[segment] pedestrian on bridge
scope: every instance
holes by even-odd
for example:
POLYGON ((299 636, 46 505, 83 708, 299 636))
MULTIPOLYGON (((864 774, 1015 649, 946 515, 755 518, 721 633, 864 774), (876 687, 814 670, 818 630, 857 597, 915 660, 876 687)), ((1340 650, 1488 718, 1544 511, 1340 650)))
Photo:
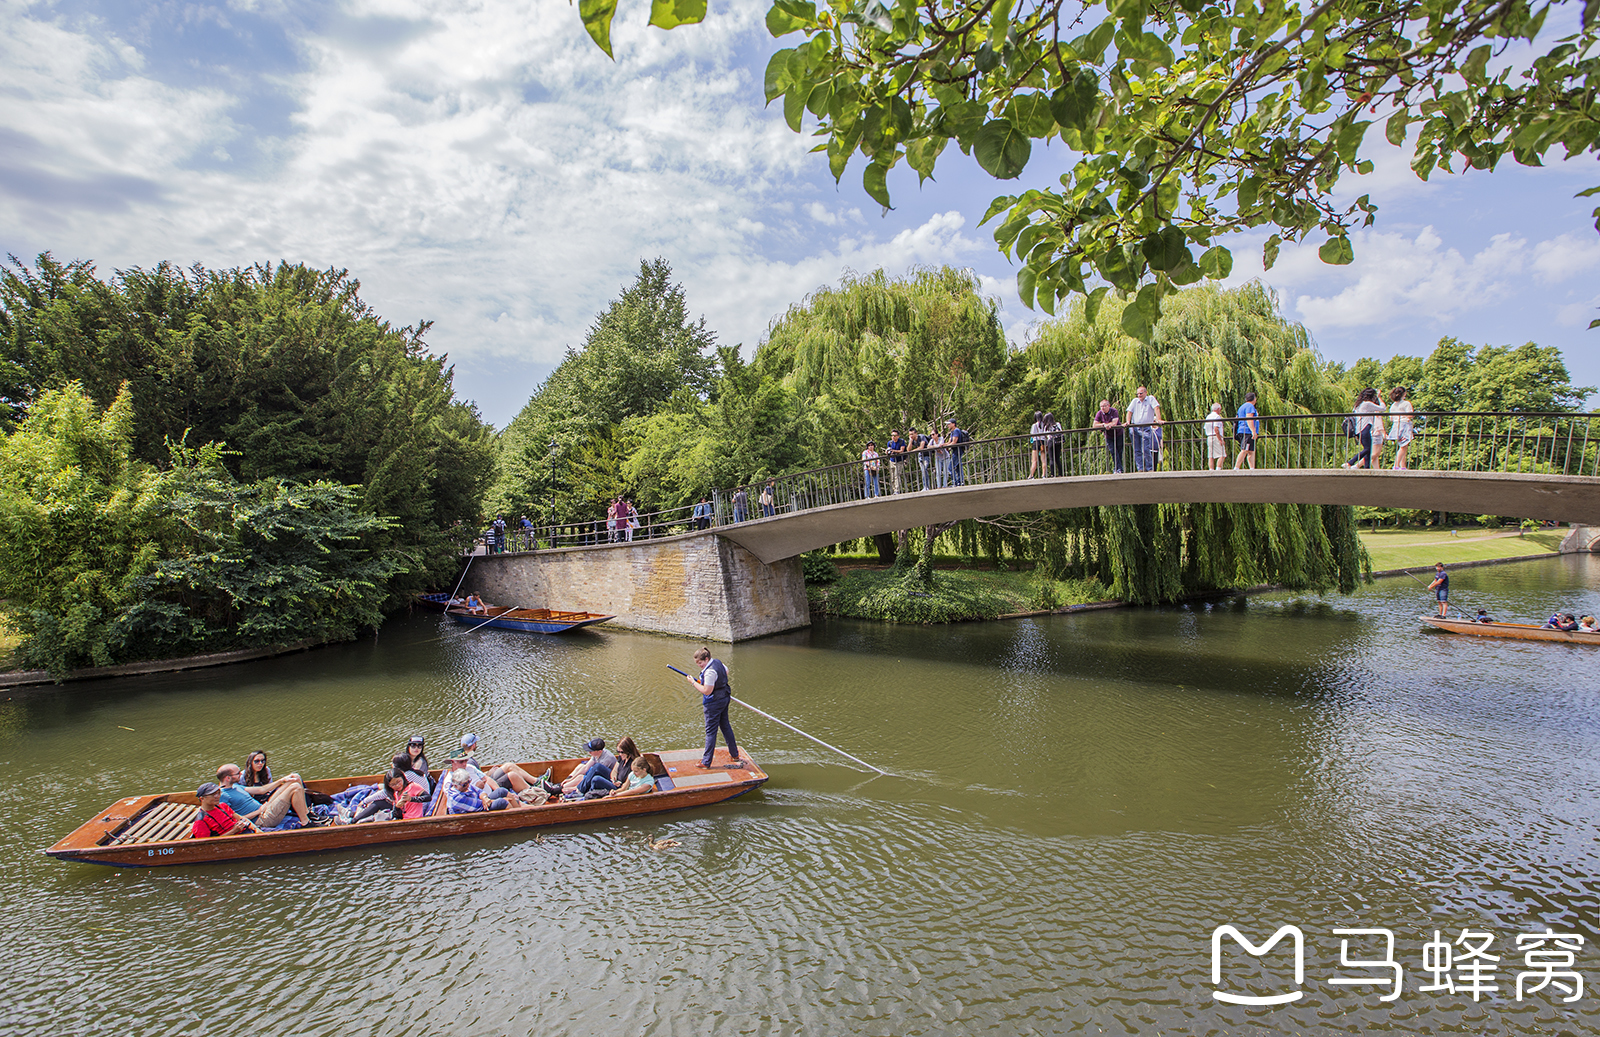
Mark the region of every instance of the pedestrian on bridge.
POLYGON ((746 520, 748 508, 748 497, 745 487, 741 486, 737 489, 732 498, 733 523, 741 523, 746 520))
POLYGON ((1207 449, 1208 470, 1220 471, 1226 458, 1227 446, 1223 435, 1225 424, 1220 403, 1212 403, 1208 417, 1203 426, 1207 449))
POLYGON ((1250 469, 1256 469, 1256 446, 1260 428, 1259 416, 1255 403, 1257 397, 1254 391, 1246 393, 1245 403, 1240 406, 1236 414, 1237 421, 1236 436, 1240 444, 1240 449, 1234 465, 1234 470, 1239 470, 1247 464, 1250 469))
POLYGON ((1361 391, 1355 410, 1356 436, 1361 449, 1341 466, 1346 469, 1372 468, 1374 462, 1373 457, 1374 439, 1380 443, 1383 432, 1381 415, 1382 411, 1375 388, 1369 387, 1361 391))
POLYGON ((1102 399, 1099 403, 1099 409, 1094 416, 1091 427, 1103 430, 1107 449, 1112 461, 1114 474, 1123 474, 1123 454, 1124 436, 1120 412, 1110 401, 1102 399))
POLYGON ((888 457, 890 480, 890 492, 897 495, 902 493, 902 480, 901 467, 905 459, 906 443, 901 437, 898 429, 893 429, 886 444, 886 452, 888 457))
POLYGON ((879 495, 880 489, 879 473, 880 463, 880 456, 876 450, 875 441, 869 440, 861 454, 861 458, 864 474, 864 498, 870 499, 879 495))
POLYGON ((1134 441, 1134 467, 1136 472, 1153 471, 1158 461, 1159 442, 1157 434, 1162 418, 1159 401, 1142 385, 1136 389, 1136 399, 1129 404, 1127 417, 1134 441))
POLYGON ((1392 469, 1402 471, 1408 469, 1408 458, 1409 446, 1414 437, 1413 417, 1414 409, 1413 404, 1407 399, 1408 389, 1403 386, 1396 386, 1390 390, 1389 397, 1391 403, 1389 410, 1391 424, 1390 435, 1397 445, 1397 456, 1392 469))
POLYGON ((1042 412, 1035 410, 1033 423, 1030 428, 1030 438, 1029 442, 1030 464, 1027 478, 1031 479, 1035 477, 1043 465, 1042 461, 1046 439, 1042 412))
POLYGON ((949 446, 950 486, 963 486, 963 457, 971 437, 969 433, 958 427, 953 418, 946 421, 946 441, 949 446))
POLYGON ((1045 436, 1045 452, 1047 477, 1054 478, 1065 474, 1063 463, 1063 444, 1064 436, 1062 428, 1052 412, 1047 412, 1042 416, 1045 436))

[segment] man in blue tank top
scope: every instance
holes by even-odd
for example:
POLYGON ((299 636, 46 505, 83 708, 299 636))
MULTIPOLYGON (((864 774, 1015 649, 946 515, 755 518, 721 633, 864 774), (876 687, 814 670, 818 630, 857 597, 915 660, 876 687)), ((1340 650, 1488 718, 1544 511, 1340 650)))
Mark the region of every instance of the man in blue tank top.
POLYGON ((701 693, 705 717, 706 745, 701 764, 702 768, 708 768, 712 765, 718 732, 722 733, 731 761, 728 767, 741 767, 735 736, 728 718, 728 709, 732 697, 729 676, 725 664, 711 656, 710 652, 703 647, 694 652, 694 661, 699 670, 698 677, 691 676, 686 679, 701 693))

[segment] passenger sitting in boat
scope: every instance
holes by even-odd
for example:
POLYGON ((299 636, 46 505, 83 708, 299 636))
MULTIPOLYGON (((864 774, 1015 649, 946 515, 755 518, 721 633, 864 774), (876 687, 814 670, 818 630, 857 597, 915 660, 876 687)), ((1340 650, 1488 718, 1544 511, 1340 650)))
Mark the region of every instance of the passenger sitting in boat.
POLYGON ((231 807, 221 801, 221 789, 216 782, 205 782, 197 788, 196 792, 201 812, 194 822, 192 828, 192 837, 198 839, 226 835, 260 832, 258 827, 247 819, 238 817, 231 807))
POLYGON ((423 736, 412 736, 403 750, 394 756, 391 762, 392 769, 399 770, 405 773, 409 781, 420 786, 425 793, 432 793, 432 787, 429 777, 429 766, 424 753, 425 743, 423 736))
POLYGON ((649 771, 648 765, 642 757, 636 757, 632 764, 632 772, 628 778, 628 787, 624 790, 609 793, 610 798, 651 793, 656 791, 655 780, 649 771))
POLYGON ((1492 616, 1483 608, 1478 608, 1475 621, 1481 623, 1492 623, 1496 622, 1492 616))
POLYGON ((374 819, 387 820, 411 819, 421 817, 425 811, 429 796, 427 792, 406 777, 403 771, 395 770, 386 775, 382 786, 363 800, 352 821, 358 823, 374 819))
POLYGON ((1575 631, 1578 626, 1575 616, 1570 613, 1557 612, 1545 623, 1545 628, 1566 631, 1575 631))
POLYGON ((221 797, 237 814, 253 822, 264 831, 298 827, 288 821, 291 808, 299 827, 312 827, 328 823, 325 819, 310 814, 304 788, 297 777, 292 781, 287 777, 278 781, 264 803, 238 784, 242 771, 237 765, 229 763, 220 766, 217 771, 217 778, 221 785, 221 797))
POLYGON ((587 765, 579 763, 562 783, 563 794, 578 794, 581 784, 595 775, 609 775, 616 763, 615 755, 606 750, 604 738, 594 738, 586 746, 591 759, 587 765))
MULTIPOLYGON (((499 810, 512 808, 513 804, 508 800, 509 794, 506 790, 496 787, 491 791, 474 788, 471 783, 471 777, 465 769, 458 769, 451 772, 449 785, 446 790, 448 798, 448 813, 453 814, 499 810)), ((521 806, 519 801, 514 806, 521 806)))
POLYGON ((469 594, 467 600, 466 606, 468 611, 477 614, 486 614, 488 608, 483 601, 475 594, 469 594))
POLYGON ((475 734, 466 734, 461 740, 461 753, 446 764, 452 768, 463 766, 472 775, 474 787, 486 787, 486 781, 512 792, 520 793, 531 788, 543 788, 542 781, 524 770, 516 763, 508 761, 491 767, 486 770, 481 767, 474 754, 479 740, 475 734))
POLYGON ((1598 624, 1595 616, 1583 616, 1578 627, 1578 632, 1595 633, 1600 633, 1600 622, 1598 624))
POLYGON ((604 793, 623 788, 627 782, 634 762, 640 755, 633 740, 626 736, 617 744, 616 761, 609 774, 595 774, 593 766, 586 769, 587 776, 580 781, 577 792, 586 796, 597 791, 604 793))

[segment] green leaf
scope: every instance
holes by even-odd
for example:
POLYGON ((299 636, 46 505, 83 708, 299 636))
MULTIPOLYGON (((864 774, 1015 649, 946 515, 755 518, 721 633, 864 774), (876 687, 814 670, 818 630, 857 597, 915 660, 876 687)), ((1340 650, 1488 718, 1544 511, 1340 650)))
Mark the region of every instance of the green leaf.
POLYGON ((1406 133, 1410 120, 1408 113, 1402 110, 1391 115, 1385 124, 1385 132, 1386 138, 1391 145, 1400 146, 1404 144, 1406 137, 1406 133))
POLYGON ((1009 33, 1011 12, 1015 0, 995 0, 990 10, 991 20, 989 38, 994 41, 1004 41, 1009 33))
POLYGON ((805 102, 806 98, 797 90, 788 92, 784 96, 784 116, 786 122, 792 130, 798 133, 802 128, 802 119, 806 109, 805 102))
MULTIPOLYGON (((788 73, 788 60, 795 53, 791 48, 777 51, 769 60, 764 75, 764 90, 767 103, 786 92, 792 83, 788 73)), ((613 1, 612 6, 613 12, 615 5, 613 1)), ((590 0, 584 0, 585 4, 590 0)))
POLYGON ((1214 279, 1224 279, 1231 274, 1233 259, 1229 250, 1219 245, 1209 249, 1201 255, 1198 264, 1206 277, 1214 279))
POLYGON ((1587 326, 1586 330, 1592 330, 1600 327, 1600 319, 1595 319, 1587 326))
POLYGON ((998 179, 1013 179, 1020 175, 1031 154, 1031 145, 1026 135, 1021 132, 1007 119, 996 119, 986 124, 976 137, 974 144, 974 153, 981 167, 998 179))
POLYGON ((1114 36, 1116 27, 1114 19, 1107 19, 1090 32, 1085 39, 1083 49, 1078 52, 1085 62, 1092 64, 1098 64, 1114 36))
POLYGON ((1275 264, 1278 257, 1282 239, 1280 235, 1273 233, 1263 245, 1263 270, 1270 270, 1275 264))
POLYGON ((707 0, 652 0, 651 14, 649 24, 668 30, 684 24, 694 24, 703 21, 707 12, 707 0))
POLYGON ((579 0, 579 14, 586 30, 593 40, 607 56, 614 59, 609 32, 611 22, 616 10, 616 0, 579 0))
POLYGON ((1095 324, 1102 301, 1110 289, 1106 286, 1099 286, 1088 294, 1085 301, 1085 320, 1091 325, 1095 324))
POLYGON ((1051 113, 1055 121, 1062 126, 1080 131, 1087 127, 1098 103, 1099 89, 1098 79, 1092 70, 1080 69, 1070 84, 1057 89, 1050 97, 1051 113))
POLYGON ((1142 265, 1136 270, 1122 246, 1112 245, 1096 262, 1096 268, 1102 277, 1116 287, 1124 291, 1131 291, 1135 287, 1142 272, 1142 265))
POLYGON ((1600 193, 1600 186, 1596 186, 1577 193, 1574 197, 1590 197, 1600 193))
POLYGON ((874 162, 866 167, 863 176, 864 187, 868 194, 886 210, 892 209, 886 183, 887 166, 874 162))
POLYGON ((986 223, 996 215, 1010 208, 1018 199, 1014 196, 1003 196, 993 199, 978 225, 980 226, 986 223))
POLYGON ((1007 107, 1006 116, 1027 135, 1034 138, 1044 138, 1056 129, 1056 121, 1052 113, 1050 101, 1044 94, 1031 92, 1014 95, 1007 107))
POLYGON ((1191 261, 1169 272, 1169 276, 1173 284, 1181 287, 1196 283, 1204 277, 1204 271, 1195 263, 1191 261))
POLYGON ((1182 230, 1170 224, 1145 238, 1141 245, 1141 250, 1152 270, 1168 272, 1193 263, 1193 258, 1185 244, 1187 240, 1182 230))
POLYGON ((801 0, 777 0, 766 14, 766 26, 773 37, 778 37, 794 31, 815 20, 816 14, 815 4, 801 0))
POLYGON ((1152 283, 1144 286, 1123 310, 1121 321, 1123 330, 1133 338, 1146 342, 1150 340, 1153 327, 1160 314, 1160 288, 1152 283))
POLYGON ((1017 277, 1018 292, 1022 302, 1030 309, 1034 308, 1035 291, 1038 273, 1032 267, 1024 265, 1018 272, 1017 277))
POLYGON ((1485 67, 1492 53, 1492 46, 1488 44, 1483 44, 1472 51, 1465 62, 1461 65, 1460 70, 1462 77, 1471 83, 1478 84, 1483 83, 1485 67))
POLYGON ((1319 249, 1319 255, 1323 262, 1332 265, 1349 265, 1353 260, 1353 248, 1347 236, 1330 237, 1319 249))
POLYGON ((979 47, 974 56, 974 63, 979 72, 987 74, 1000 64, 1000 57, 990 43, 986 42, 979 47))
POLYGON ((919 174, 919 184, 932 177, 936 160, 949 140, 944 137, 925 137, 909 142, 906 146, 907 163, 919 174))

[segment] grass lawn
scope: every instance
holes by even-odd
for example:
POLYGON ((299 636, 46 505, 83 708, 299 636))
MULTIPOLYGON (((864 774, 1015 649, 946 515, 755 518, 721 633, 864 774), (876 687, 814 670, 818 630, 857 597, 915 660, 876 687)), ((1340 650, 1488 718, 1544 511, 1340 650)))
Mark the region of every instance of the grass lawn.
POLYGON ((1515 530, 1460 529, 1458 536, 1452 537, 1449 529, 1361 531, 1358 535, 1371 557, 1373 571, 1381 571, 1405 568, 1431 568, 1435 562, 1453 563, 1504 558, 1555 552, 1568 531, 1564 528, 1534 532, 1519 537, 1515 530))

